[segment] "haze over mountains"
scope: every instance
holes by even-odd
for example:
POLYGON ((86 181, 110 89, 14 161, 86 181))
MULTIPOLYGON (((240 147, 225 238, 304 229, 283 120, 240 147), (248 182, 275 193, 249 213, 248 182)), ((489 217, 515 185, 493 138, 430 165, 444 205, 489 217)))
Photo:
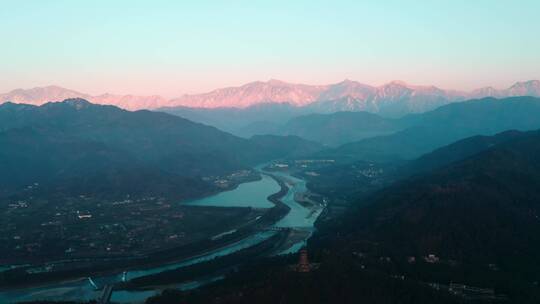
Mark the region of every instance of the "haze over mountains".
POLYGON ((335 84, 325 85, 316 85, 294 84, 276 80, 271 80, 266 82, 256 81, 237 87, 222 88, 207 93, 192 95, 186 95, 168 100, 160 96, 143 96, 104 94, 95 96, 55 86, 39 87, 31 89, 18 89, 0 95, 0 102, 8 101, 38 105, 51 101, 59 101, 69 98, 82 98, 97 104, 109 104, 130 110, 143 109, 154 109, 162 107, 219 108, 247 108, 257 105, 268 103, 287 103, 295 107, 305 107, 313 112, 324 113, 340 111, 365 111, 388 116, 399 116, 409 113, 423 112, 451 102, 483 97, 540 96, 540 81, 534 80, 523 82, 518 82, 509 88, 500 90, 490 87, 482 88, 469 92, 441 89, 434 86, 422 86, 412 85, 399 81, 394 81, 378 87, 362 84, 355 81, 347 80, 335 84))
POLYGON ((341 159, 351 159, 371 161, 382 161, 412 159, 416 158, 435 149, 470 136, 481 135, 491 135, 508 130, 517 130, 526 131, 540 128, 540 99, 532 97, 512 97, 503 99, 486 98, 478 100, 450 104, 422 114, 411 114, 393 123, 398 126, 402 126, 403 130, 388 135, 366 138, 359 141, 344 144, 335 149, 323 151, 320 155, 326 157, 337 157, 341 159))
POLYGON ((289 135, 293 135, 318 142, 326 145, 335 146, 372 137, 391 134, 404 129, 407 125, 404 121, 395 119, 384 118, 376 114, 365 112, 338 112, 329 114, 311 114, 294 117, 284 124, 279 126, 257 126, 253 124, 246 127, 247 131, 272 134, 289 135))
POLYGON ((425 153, 442 143, 449 143, 464 137, 479 134, 489 135, 506 130, 513 129, 529 130, 540 127, 540 110, 538 106, 538 99, 533 97, 513 97, 504 99, 486 98, 452 103, 424 113, 410 114, 400 118, 386 118, 376 114, 365 112, 338 112, 326 114, 315 114, 299 115, 281 123, 274 123, 266 121, 254 122, 239 130, 235 133, 247 137, 256 134, 293 135, 333 147, 344 145, 342 152, 361 142, 365 145, 353 152, 347 153, 366 157, 372 151, 370 158, 377 155, 381 157, 390 153, 403 156, 408 153, 413 153, 416 157, 418 152, 425 153), (383 147, 383 142, 389 144, 392 138, 402 146, 383 147), (421 146, 425 147, 416 152, 421 146))

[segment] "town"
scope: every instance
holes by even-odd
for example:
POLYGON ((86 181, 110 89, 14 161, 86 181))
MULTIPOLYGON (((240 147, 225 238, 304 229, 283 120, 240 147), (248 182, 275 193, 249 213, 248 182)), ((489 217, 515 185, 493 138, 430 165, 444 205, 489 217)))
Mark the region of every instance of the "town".
MULTIPOLYGON (((241 223, 249 222, 260 216, 264 211, 247 208, 225 208, 184 206, 181 202, 171 201, 161 197, 132 197, 128 195, 122 199, 108 200, 82 195, 74 197, 61 197, 49 200, 35 198, 30 193, 27 197, 0 206, 0 265, 19 264, 39 264, 45 261, 73 260, 130 256, 140 256, 158 249, 172 248, 199 241, 224 232, 238 228, 241 223)), ((260 178, 259 175, 250 170, 242 170, 226 176, 209 177, 205 179, 223 189, 232 189, 239 183, 260 178)), ((38 269, 52 271, 51 266, 38 269)), ((36 188, 40 185, 32 185, 28 187, 36 188)))

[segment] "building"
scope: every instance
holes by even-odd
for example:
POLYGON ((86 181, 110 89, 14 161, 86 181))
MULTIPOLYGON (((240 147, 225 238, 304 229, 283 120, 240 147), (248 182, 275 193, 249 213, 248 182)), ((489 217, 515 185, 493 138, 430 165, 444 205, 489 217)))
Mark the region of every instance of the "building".
POLYGON ((308 254, 307 249, 304 248, 300 250, 299 254, 299 261, 297 266, 296 269, 297 272, 306 273, 310 272, 311 268, 311 267, 308 260, 308 254))

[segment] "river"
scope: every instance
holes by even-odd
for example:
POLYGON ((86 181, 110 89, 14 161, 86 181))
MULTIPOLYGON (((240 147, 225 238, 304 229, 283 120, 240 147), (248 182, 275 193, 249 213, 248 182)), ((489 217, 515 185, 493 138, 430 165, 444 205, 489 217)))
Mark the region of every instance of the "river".
MULTIPOLYGON (((40 287, 0 292, 0 303, 14 303, 35 300, 61 300, 66 301, 71 300, 82 301, 96 299, 100 294, 92 284, 100 286, 122 281, 123 273, 96 278, 92 278, 92 282, 86 278, 44 287, 40 287)), ((280 200, 290 207, 290 212, 274 225, 278 227, 290 227, 301 232, 300 237, 294 240, 282 253, 289 253, 298 251, 309 237, 313 230, 314 223, 323 208, 319 206, 307 208, 294 201, 296 195, 307 191, 305 181, 294 177, 286 172, 271 172, 284 180, 289 188, 289 192, 280 200)), ((261 180, 242 184, 232 190, 219 193, 215 195, 185 203, 189 205, 204 206, 237 207, 269 208, 273 206, 267 199, 268 196, 279 191, 280 187, 274 179, 264 173, 261 180)), ((168 264, 148 269, 130 271, 125 274, 127 280, 191 265, 229 254, 254 245, 274 235, 274 231, 264 231, 252 235, 232 244, 220 248, 200 256, 177 263, 168 264)), ((160 291, 131 292, 125 291, 115 291, 112 295, 111 301, 121 303, 139 303, 160 291)), ((194 282, 177 285, 177 289, 190 289, 195 288, 207 282, 194 282)), ((256 168, 262 171, 262 165, 256 168)))

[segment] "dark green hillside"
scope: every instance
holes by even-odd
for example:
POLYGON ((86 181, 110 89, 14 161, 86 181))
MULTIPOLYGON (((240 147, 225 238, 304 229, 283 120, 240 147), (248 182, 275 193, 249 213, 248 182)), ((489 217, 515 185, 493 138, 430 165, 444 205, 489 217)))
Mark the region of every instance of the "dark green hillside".
POLYGON ((249 140, 243 139, 209 126, 164 113, 145 111, 128 112, 113 106, 94 105, 82 99, 72 99, 62 102, 48 103, 42 106, 22 105, 7 103, 0 106, 0 193, 11 194, 35 183, 47 186, 41 188, 44 192, 66 195, 89 194, 100 197, 115 197, 123 195, 147 195, 183 198, 198 196, 218 190, 213 184, 203 182, 202 178, 226 175, 269 160, 305 152, 310 153, 320 150, 319 145, 297 138, 276 136, 269 138, 259 137, 249 140))
POLYGON ((478 286, 494 288, 498 291, 527 301, 540 294, 536 283, 540 277, 540 196, 540 136, 538 132, 528 133, 507 133, 500 136, 515 137, 479 153, 426 174, 396 184, 378 192, 369 199, 357 202, 358 207, 352 209, 341 222, 321 228, 322 232, 314 242, 315 246, 329 247, 339 251, 362 252, 372 256, 386 256, 403 261, 412 256, 419 260, 432 253, 440 258, 442 265, 426 269, 416 268, 413 275, 424 281, 433 281, 442 283, 457 282, 478 286), (439 267, 439 273, 433 272, 439 267))
POLYGON ((532 130, 540 128, 540 99, 532 97, 514 97, 499 100, 491 98, 469 101, 447 105, 426 113, 408 116, 402 119, 401 124, 411 126, 402 131, 389 135, 365 139, 360 141, 343 145, 335 149, 321 152, 318 156, 332 157, 340 159, 357 160, 382 161, 401 159, 414 159, 437 148, 444 146, 461 139, 476 135, 491 135, 508 130, 532 130))
POLYGON ((399 174, 406 176, 412 174, 417 174, 430 171, 442 167, 446 165, 466 158, 506 142, 515 140, 523 137, 530 136, 534 134, 538 134, 538 131, 521 132, 519 131, 512 130, 500 133, 493 136, 475 136, 467 138, 437 149, 420 157, 419 158, 408 163, 399 170, 399 174))
POLYGON ((230 171, 241 166, 238 162, 236 151, 241 150, 249 151, 250 147, 246 141, 214 128, 162 113, 146 111, 129 112, 112 106, 98 106, 81 99, 75 99, 56 103, 49 103, 39 107, 30 107, 18 112, 19 115, 8 118, 0 123, 0 128, 6 129, 4 125, 37 126, 78 138, 88 141, 99 142, 127 152, 141 160, 153 163, 164 169, 188 176, 193 175, 218 174, 230 171), (205 161, 208 159, 213 159, 216 163, 205 161))
POLYGON ((129 195, 140 197, 145 196, 155 196, 173 199, 183 199, 199 196, 215 190, 213 186, 197 178, 183 176, 159 169, 142 162, 125 151, 113 148, 98 142, 84 141, 77 138, 69 137, 64 134, 35 128, 12 129, 0 133, 0 173, 1 194, 24 198, 29 195, 50 198, 56 195, 65 196, 87 195, 104 198, 120 198, 129 195), (25 190, 17 195, 20 191, 30 186, 33 190, 25 190))

